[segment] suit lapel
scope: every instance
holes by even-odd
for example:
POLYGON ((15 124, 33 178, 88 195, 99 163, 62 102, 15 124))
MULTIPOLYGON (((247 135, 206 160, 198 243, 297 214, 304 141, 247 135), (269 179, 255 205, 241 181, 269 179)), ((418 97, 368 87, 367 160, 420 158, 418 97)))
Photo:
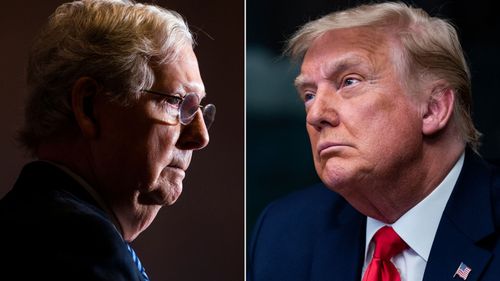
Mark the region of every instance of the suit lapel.
POLYGON ((352 220, 345 224, 337 227, 331 227, 319 238, 314 250, 314 255, 311 270, 311 281, 332 281, 336 280, 343 281, 359 281, 360 279, 362 266, 364 258, 364 248, 366 217, 356 212, 355 216, 352 220))
POLYGON ((490 192, 490 173, 484 162, 474 155, 471 151, 467 151, 464 166, 453 192, 448 202, 442 217, 435 237, 426 268, 423 281, 446 280, 461 280, 458 276, 452 278, 462 262, 472 269, 466 281, 477 281, 492 255, 489 251, 481 247, 481 242, 494 233, 490 192))

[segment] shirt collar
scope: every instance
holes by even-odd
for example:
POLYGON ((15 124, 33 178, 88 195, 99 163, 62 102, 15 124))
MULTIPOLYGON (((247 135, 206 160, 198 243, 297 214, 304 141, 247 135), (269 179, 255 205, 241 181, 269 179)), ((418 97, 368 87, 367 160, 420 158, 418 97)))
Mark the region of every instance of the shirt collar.
MULTIPOLYGON (((402 216, 395 222, 391 225, 395 231, 417 254, 427 262, 435 235, 437 231, 441 217, 443 213, 449 198, 457 181, 464 162, 464 152, 448 174, 438 186, 426 197, 402 216)), ((387 224, 372 218, 367 217, 366 234, 365 257, 366 257, 371 239, 378 230, 387 224)))

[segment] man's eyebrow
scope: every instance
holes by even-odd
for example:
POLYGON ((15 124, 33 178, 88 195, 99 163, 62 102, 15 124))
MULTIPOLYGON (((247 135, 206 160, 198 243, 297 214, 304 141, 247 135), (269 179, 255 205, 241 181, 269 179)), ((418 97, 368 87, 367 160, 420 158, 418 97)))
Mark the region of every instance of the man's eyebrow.
POLYGON ((312 84, 312 81, 305 75, 301 74, 295 78, 294 83, 295 87, 298 89, 305 86, 309 84, 312 84))
POLYGON ((206 93, 202 84, 194 82, 189 82, 178 86, 175 90, 175 93, 182 94, 180 95, 184 96, 189 93, 196 93, 200 95, 200 99, 202 99, 206 97, 206 93))
MULTIPOLYGON (((339 59, 328 63, 322 67, 321 72, 325 78, 332 78, 336 77, 348 69, 356 67, 362 64, 362 60, 356 56, 351 56, 339 59)), ((296 88, 300 88, 306 86, 314 84, 314 82, 307 75, 301 74, 295 78, 294 84, 296 88)))

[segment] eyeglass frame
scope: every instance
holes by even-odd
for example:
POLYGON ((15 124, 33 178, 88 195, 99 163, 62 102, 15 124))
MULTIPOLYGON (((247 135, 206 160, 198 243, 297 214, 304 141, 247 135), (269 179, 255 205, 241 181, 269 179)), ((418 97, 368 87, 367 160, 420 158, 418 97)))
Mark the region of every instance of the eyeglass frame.
MULTIPOLYGON (((179 122, 183 125, 187 125, 191 123, 194 119, 196 112, 194 113, 188 122, 183 122, 181 116, 181 109, 183 102, 184 104, 185 97, 191 94, 196 95, 196 93, 189 93, 184 96, 180 96, 172 94, 169 94, 158 91, 146 89, 141 89, 141 92, 149 93, 151 94, 168 97, 176 99, 180 101, 178 111, 178 115, 177 117, 179 122)), ((215 105, 210 103, 211 104, 201 105, 199 102, 198 107, 198 108, 202 110, 202 113, 205 125, 208 129, 213 123, 213 122, 215 118, 215 109, 216 109, 215 105), (208 125, 206 122, 205 113, 207 108, 210 108, 208 107, 213 107, 214 112, 214 116, 213 116, 211 121, 208 125)))

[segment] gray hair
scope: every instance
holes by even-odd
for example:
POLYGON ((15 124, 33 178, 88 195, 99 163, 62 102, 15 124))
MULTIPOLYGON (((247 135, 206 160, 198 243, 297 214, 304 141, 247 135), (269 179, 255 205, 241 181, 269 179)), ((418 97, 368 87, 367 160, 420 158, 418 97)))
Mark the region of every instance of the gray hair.
POLYGON ((40 143, 51 138, 57 138, 75 128, 76 124, 72 111, 70 94, 74 83, 80 77, 91 77, 101 84, 112 101, 125 105, 139 98, 141 89, 150 88, 154 82, 153 67, 169 63, 175 60, 184 46, 193 46, 194 42, 192 35, 186 23, 178 13, 153 5, 141 4, 126 0, 82 0, 60 5, 50 17, 48 23, 35 40, 31 50, 27 72, 28 97, 25 115, 25 124, 19 135, 19 143, 34 155, 40 143))
POLYGON ((387 2, 375 4, 368 4, 345 10, 331 13, 316 20, 310 22, 301 27, 289 40, 285 52, 294 59, 302 59, 313 41, 330 30, 346 28, 367 27, 383 30, 395 35, 403 47, 402 61, 404 66, 402 70, 408 77, 411 72, 416 77, 432 77, 436 79, 442 79, 448 83, 455 93, 453 118, 458 127, 462 138, 473 150, 477 151, 480 145, 479 139, 481 135, 474 125, 471 116, 472 97, 471 90, 470 73, 455 29, 447 20, 429 16, 425 11, 411 7, 403 3, 387 2))

